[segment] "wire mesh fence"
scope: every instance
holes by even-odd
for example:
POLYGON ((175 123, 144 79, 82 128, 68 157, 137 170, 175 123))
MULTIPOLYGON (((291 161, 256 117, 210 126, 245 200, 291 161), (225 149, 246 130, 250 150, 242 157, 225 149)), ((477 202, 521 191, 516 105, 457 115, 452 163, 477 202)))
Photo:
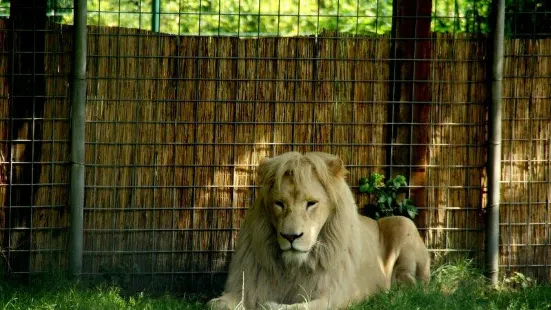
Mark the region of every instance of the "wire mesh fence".
MULTIPOLYGON (((324 151, 340 155, 351 172, 349 180, 361 208, 375 198, 357 193, 358 179, 376 171, 390 178, 402 173, 409 181, 408 193, 421 211, 415 220, 436 262, 467 256, 480 263, 484 255, 484 214, 486 186, 488 15, 489 0, 339 1, 286 0, 270 1, 97 0, 88 2, 88 79, 86 113, 86 175, 84 221, 84 278, 91 280, 109 278, 128 288, 170 289, 176 291, 200 291, 221 286, 244 212, 255 197, 255 166, 260 158, 288 151, 324 151)), ((2 53, 0 120, 1 145, 0 198, 3 202, 2 223, 3 252, 11 273, 28 274, 67 268, 69 145, 69 89, 72 42, 72 1, 60 1, 39 1, 0 2, 0 12, 10 17, 0 26, 2 53), (31 14, 45 18, 29 21, 20 17, 31 14)), ((549 279, 549 207, 551 172, 551 124, 549 6, 545 1, 511 1, 507 7, 503 92, 503 150, 500 266, 508 271, 521 271, 541 279, 549 279)))
POLYGON ((68 161, 68 141, 67 137, 69 116, 68 103, 66 99, 68 72, 64 66, 66 46, 59 44, 60 28, 46 28, 46 8, 42 6, 30 6, 29 2, 12 2, 10 21, 1 20, 1 72, 0 135, 0 198, 2 202, 1 221, 2 256, 3 270, 15 275, 25 275, 31 271, 40 272, 63 268, 65 254, 64 241, 65 229, 68 225, 66 204, 68 177, 66 166, 68 161), (29 19, 28 15, 35 15, 36 19, 29 19))
POLYGON ((533 4, 515 0, 508 13, 512 40, 506 40, 504 62, 503 115, 502 197, 502 209, 500 217, 501 247, 500 266, 507 272, 517 271, 545 280, 550 280, 549 227, 549 203, 551 196, 550 157, 551 93, 549 87, 551 80, 551 60, 549 50, 551 42, 551 25, 549 20, 551 9, 548 3, 533 4), (534 23, 525 23, 529 19, 534 23))

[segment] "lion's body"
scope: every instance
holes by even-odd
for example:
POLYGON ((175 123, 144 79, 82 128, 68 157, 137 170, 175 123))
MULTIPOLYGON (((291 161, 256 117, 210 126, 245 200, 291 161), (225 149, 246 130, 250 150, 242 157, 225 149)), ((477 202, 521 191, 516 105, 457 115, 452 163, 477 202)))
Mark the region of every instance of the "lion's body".
POLYGON ((353 195, 344 178, 347 172, 339 158, 323 153, 307 153, 303 155, 292 152, 262 161, 259 166, 261 193, 254 206, 249 209, 240 230, 239 238, 231 262, 224 295, 209 302, 210 307, 216 309, 234 309, 240 302, 247 309, 260 309, 288 304, 290 309, 300 309, 305 306, 311 309, 332 309, 345 307, 351 303, 359 302, 380 289, 387 289, 394 282, 414 283, 417 279, 427 284, 429 280, 430 266, 429 255, 413 222, 405 217, 389 217, 376 221, 358 214, 353 195))

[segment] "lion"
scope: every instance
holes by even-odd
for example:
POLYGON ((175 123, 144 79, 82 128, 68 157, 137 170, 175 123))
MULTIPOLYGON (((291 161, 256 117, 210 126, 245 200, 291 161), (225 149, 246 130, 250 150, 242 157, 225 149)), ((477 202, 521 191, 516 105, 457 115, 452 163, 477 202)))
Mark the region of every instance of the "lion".
POLYGON ((430 256, 415 225, 410 219, 400 216, 386 217, 377 221, 359 214, 353 194, 345 179, 348 173, 341 159, 332 154, 317 152, 302 153, 288 152, 272 158, 265 157, 258 163, 259 194, 253 206, 247 210, 230 263, 228 276, 223 294, 207 303, 209 309, 341 309, 362 301, 376 292, 390 288, 395 283, 414 285, 418 283, 425 285, 430 281, 430 256))

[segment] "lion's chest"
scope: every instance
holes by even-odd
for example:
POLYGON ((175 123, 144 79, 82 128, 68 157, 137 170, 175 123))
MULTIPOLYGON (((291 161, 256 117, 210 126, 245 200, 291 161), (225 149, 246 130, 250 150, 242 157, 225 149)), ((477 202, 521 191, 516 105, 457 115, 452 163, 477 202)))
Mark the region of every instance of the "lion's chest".
POLYGON ((287 304, 304 302, 306 297, 308 299, 313 299, 318 297, 320 293, 320 289, 322 288, 319 277, 301 274, 286 274, 282 273, 278 276, 272 278, 270 282, 271 288, 267 290, 268 295, 266 300, 271 300, 278 303, 287 304))

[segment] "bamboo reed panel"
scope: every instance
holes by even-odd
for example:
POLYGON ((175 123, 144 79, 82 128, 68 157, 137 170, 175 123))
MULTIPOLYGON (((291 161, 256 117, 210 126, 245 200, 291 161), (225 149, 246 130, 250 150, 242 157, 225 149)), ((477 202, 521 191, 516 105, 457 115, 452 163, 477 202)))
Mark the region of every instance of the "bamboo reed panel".
MULTIPOLYGON (((89 27, 86 143, 85 252, 84 271, 89 275, 120 272, 126 284, 181 287, 192 289, 208 287, 207 282, 224 280, 212 274, 225 271, 245 210, 255 199, 255 167, 260 158, 288 151, 324 151, 339 154, 350 168, 349 185, 356 186, 359 178, 373 172, 384 173, 388 153, 390 74, 390 39, 384 36, 371 38, 273 38, 251 39, 150 35, 134 29, 89 27)), ((481 259, 483 245, 483 216, 485 187, 486 129, 485 40, 471 37, 438 35, 432 42, 431 87, 429 166, 427 173, 427 206, 416 221, 436 259, 448 259, 460 255, 481 259)), ((518 247, 517 243, 546 244, 549 226, 529 223, 549 222, 548 205, 535 203, 549 201, 550 147, 549 57, 520 57, 551 51, 550 39, 534 40, 507 40, 505 69, 504 87, 504 116, 503 129, 503 180, 502 198, 505 204, 501 216, 503 223, 520 223, 524 226, 502 226, 502 264, 550 264, 544 246, 518 247), (520 180, 533 180, 541 183, 520 184, 520 180)), ((42 162, 69 162, 69 85, 71 35, 54 31, 47 36, 47 48, 57 53, 47 54, 47 99, 43 140, 59 142, 43 144, 42 162)), ((46 229, 52 227, 68 228, 66 208, 35 209, 34 214, 33 249, 66 248, 66 231, 46 229)), ((36 195, 36 205, 64 205, 67 200, 68 164, 44 164, 40 182, 61 185, 40 187, 36 195)), ((33 252, 33 270, 44 270, 53 264, 60 268, 66 264, 65 252, 33 252)), ((9 113, 7 99, 0 102, 0 131, 5 142, 9 113)), ((0 84, 1 98, 6 98, 5 73, 0 84)), ((0 181, 5 184, 6 164, 1 165, 0 181)), ((371 198, 357 194, 358 203, 362 206, 371 198)), ((1 187, 0 197, 7 206, 6 186, 1 187)), ((0 152, 6 157, 10 145, 3 143, 0 152)), ((6 63, 8 54, 0 55, 0 62, 6 63)))
POLYGON ((500 263, 507 272, 518 271, 539 279, 550 279, 551 254, 549 250, 550 229, 551 173, 551 95, 550 91, 551 65, 549 54, 551 47, 551 39, 543 40, 522 40, 506 41, 504 49, 506 56, 504 66, 503 95, 503 131, 502 198, 503 206, 500 213, 501 231, 501 250, 500 263))
POLYGON ((52 26, 55 31, 46 33, 45 56, 46 91, 43 127, 43 138, 41 162, 42 166, 39 183, 36 189, 34 205, 40 207, 35 207, 32 213, 32 219, 31 250, 35 251, 31 255, 31 262, 33 271, 63 270, 68 262, 66 245, 68 241, 69 213, 66 206, 68 197, 70 147, 68 142, 70 127, 70 91, 68 82, 70 77, 72 41, 67 33, 59 35, 69 27, 59 26, 52 26))
MULTIPOLYGON (((456 39, 450 36, 443 36, 433 43, 435 49, 431 68, 432 96, 433 103, 429 112, 430 126, 429 168, 427 174, 428 198, 426 220, 421 226, 427 227, 426 241, 430 248, 443 250, 452 249, 472 252, 457 252, 462 256, 466 256, 479 259, 482 242, 480 209, 482 200, 482 181, 486 156, 484 143, 486 138, 485 126, 486 120, 484 101, 486 98, 484 61, 485 45, 468 40, 468 37, 456 39)), ((447 252, 434 252, 438 256, 447 252)))

